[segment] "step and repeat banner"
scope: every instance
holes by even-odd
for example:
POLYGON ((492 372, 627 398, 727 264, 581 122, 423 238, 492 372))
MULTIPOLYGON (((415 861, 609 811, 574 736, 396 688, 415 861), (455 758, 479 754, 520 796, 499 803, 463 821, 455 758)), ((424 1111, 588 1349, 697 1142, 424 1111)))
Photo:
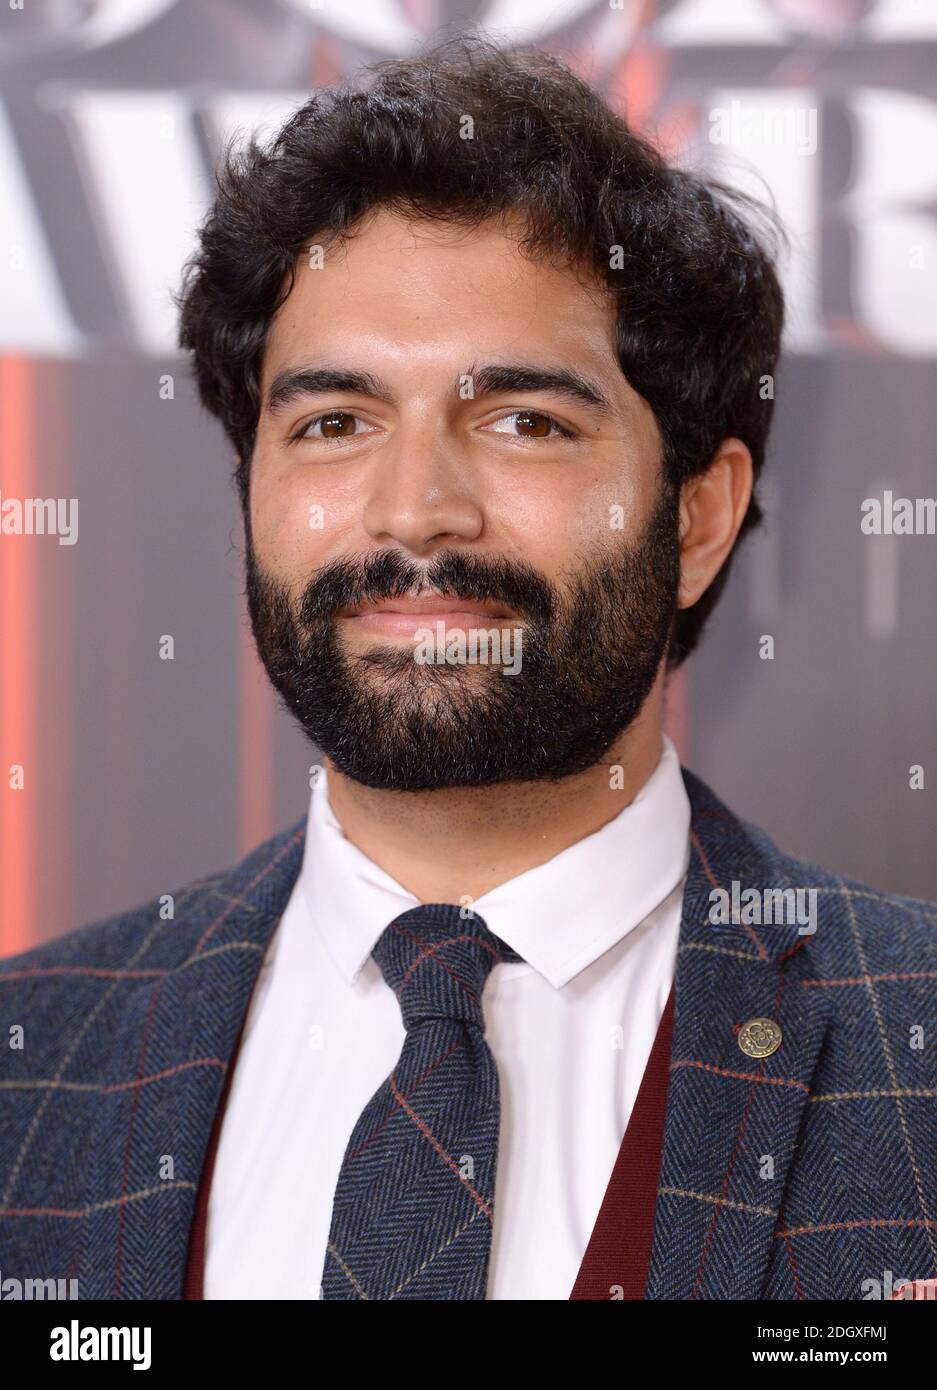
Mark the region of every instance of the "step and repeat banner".
POLYGON ((271 131, 314 90, 444 35, 470 29, 560 55, 673 158, 773 201, 791 236, 783 271, 790 312, 765 484, 766 526, 746 544, 702 647, 670 691, 669 727, 684 758, 737 811, 763 826, 785 849, 888 890, 937 898, 937 534, 937 4, 932 0, 481 0, 47 0, 2 0, 0 31, 0 763, 4 788, 0 854, 0 948, 5 955, 230 864, 253 844, 304 813, 314 752, 278 707, 253 652, 243 606, 240 519, 222 430, 201 411, 176 342, 173 290, 211 196, 213 164, 232 132, 271 131), (42 500, 43 534, 26 534, 27 501, 42 500), (160 660, 164 636, 174 638, 174 661, 160 660))

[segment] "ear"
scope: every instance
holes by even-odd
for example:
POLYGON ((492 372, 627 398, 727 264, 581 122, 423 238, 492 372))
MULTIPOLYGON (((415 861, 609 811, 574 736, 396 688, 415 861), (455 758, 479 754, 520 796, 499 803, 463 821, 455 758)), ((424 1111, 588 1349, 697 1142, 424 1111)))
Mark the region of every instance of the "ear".
POLYGON ((693 606, 710 585, 731 552, 750 501, 753 484, 753 469, 750 451, 741 440, 731 437, 721 443, 706 471, 689 480, 681 489, 680 510, 680 531, 681 571, 678 606, 683 609, 693 606))

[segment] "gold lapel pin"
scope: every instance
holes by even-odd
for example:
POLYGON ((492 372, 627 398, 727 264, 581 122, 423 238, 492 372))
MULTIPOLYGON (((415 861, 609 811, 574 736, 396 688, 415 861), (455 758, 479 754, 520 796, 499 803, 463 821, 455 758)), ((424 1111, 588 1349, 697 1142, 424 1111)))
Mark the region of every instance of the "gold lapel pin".
POLYGON ((777 1051, 782 1041, 782 1033, 779 1025, 773 1020, 766 1018, 754 1018, 745 1023, 738 1033, 739 1047, 744 1054, 753 1058, 765 1058, 777 1051))

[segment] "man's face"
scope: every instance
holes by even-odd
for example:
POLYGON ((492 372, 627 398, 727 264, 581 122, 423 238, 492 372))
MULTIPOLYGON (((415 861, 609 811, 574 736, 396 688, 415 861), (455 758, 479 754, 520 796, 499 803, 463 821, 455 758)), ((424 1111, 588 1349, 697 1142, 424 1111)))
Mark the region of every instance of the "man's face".
POLYGON ((380 211, 315 270, 300 260, 295 286, 270 327, 264 359, 258 432, 250 469, 248 597, 255 638, 271 679, 304 728, 340 771, 367 785, 411 790, 563 776, 593 766, 637 715, 658 673, 676 603, 679 572, 676 501, 662 483, 660 438, 651 410, 624 379, 615 356, 615 312, 606 298, 574 273, 524 258, 511 235, 491 224, 472 232, 380 211))

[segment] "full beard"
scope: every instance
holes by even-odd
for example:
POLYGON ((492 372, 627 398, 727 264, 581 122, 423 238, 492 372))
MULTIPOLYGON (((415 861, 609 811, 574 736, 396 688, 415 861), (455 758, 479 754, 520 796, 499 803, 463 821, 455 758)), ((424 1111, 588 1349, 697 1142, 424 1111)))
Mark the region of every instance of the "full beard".
POLYGON ((370 788, 415 791, 561 779, 595 766, 638 715, 657 676, 674 621, 679 580, 678 500, 665 490, 639 541, 586 562, 568 594, 562 594, 529 565, 453 550, 439 552, 424 566, 393 550, 327 564, 312 576, 295 611, 285 585, 259 570, 247 524, 246 594, 255 643, 271 682, 308 736, 343 774, 370 788), (377 643, 369 653, 355 654, 343 647, 336 612, 343 607, 413 594, 429 586, 446 597, 503 603, 519 615, 522 626, 522 660, 516 674, 504 674, 501 665, 427 665, 414 660, 414 651, 377 643))

